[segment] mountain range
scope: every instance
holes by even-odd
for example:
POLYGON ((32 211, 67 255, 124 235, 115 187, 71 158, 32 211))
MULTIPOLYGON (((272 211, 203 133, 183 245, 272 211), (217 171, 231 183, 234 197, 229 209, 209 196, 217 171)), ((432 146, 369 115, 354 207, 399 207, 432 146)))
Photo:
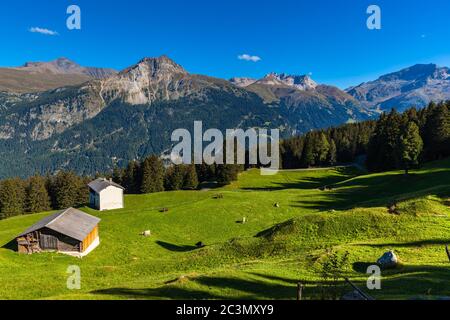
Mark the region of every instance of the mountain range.
POLYGON ((26 93, 49 90, 65 86, 81 84, 92 79, 101 79, 117 73, 115 70, 106 68, 87 67, 83 67, 72 61, 66 58, 61 58, 48 62, 28 62, 20 67, 16 67, 0 68, 0 91, 14 92, 19 93, 26 93))
POLYGON ((216 128, 220 129, 257 127, 264 128, 279 128, 283 138, 312 130, 373 118, 382 110, 388 109, 396 97, 398 106, 403 96, 408 99, 425 91, 429 96, 422 95, 421 106, 434 97, 447 97, 448 69, 423 65, 415 66, 344 91, 332 86, 317 83, 307 75, 301 76, 271 73, 261 79, 235 78, 228 81, 203 75, 192 74, 166 56, 155 58, 146 58, 119 72, 109 69, 83 67, 63 57, 48 63, 26 63, 23 67, 0 69, 0 123, 0 177, 11 176, 25 176, 38 172, 52 172, 62 169, 74 170, 84 175, 109 170, 115 165, 125 165, 129 160, 141 158, 151 153, 161 154, 171 149, 171 131, 180 128, 192 129, 194 121, 202 120, 205 128, 216 128), (9 73, 12 69, 21 80, 13 85, 9 73), (42 79, 40 91, 33 87, 34 76, 42 79), (376 90, 378 85, 385 89, 376 90))
POLYGON ((402 111, 413 106, 420 108, 425 106, 432 101, 438 102, 450 99, 450 69, 446 67, 439 67, 434 64, 419 64, 399 71, 381 76, 377 80, 361 84, 350 88, 345 91, 361 102, 361 105, 371 110, 379 111, 388 111, 393 108, 402 111))

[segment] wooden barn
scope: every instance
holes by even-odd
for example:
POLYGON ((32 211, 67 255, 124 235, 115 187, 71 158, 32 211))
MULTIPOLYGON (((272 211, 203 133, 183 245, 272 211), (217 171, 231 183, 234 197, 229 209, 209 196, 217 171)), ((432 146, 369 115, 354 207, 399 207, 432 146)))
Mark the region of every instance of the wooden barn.
POLYGON ((18 252, 28 254, 44 251, 55 251, 76 256, 83 256, 89 253, 99 245, 99 237, 98 226, 100 219, 73 208, 69 208, 49 216, 36 223, 21 234, 16 238, 18 246, 18 252))
POLYGON ((100 178, 95 180, 88 184, 89 189, 90 193, 89 197, 90 207, 101 211, 108 210, 120 209, 124 208, 124 188, 118 184, 113 182, 111 179, 100 178))

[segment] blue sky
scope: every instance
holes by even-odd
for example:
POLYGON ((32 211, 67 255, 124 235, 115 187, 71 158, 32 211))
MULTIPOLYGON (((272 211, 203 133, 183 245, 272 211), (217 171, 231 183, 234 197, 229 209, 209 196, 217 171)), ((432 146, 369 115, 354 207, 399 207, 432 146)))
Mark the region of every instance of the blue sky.
POLYGON ((163 1, 145 0, 70 0, 3 0, 0 4, 0 36, 2 43, 0 54, 0 66, 19 66, 28 61, 47 61, 62 56, 67 57, 83 65, 109 67, 121 69, 133 64, 142 58, 167 54, 191 72, 226 78, 237 76, 260 77, 269 72, 284 72, 294 74, 311 74, 316 81, 336 85, 342 88, 375 78, 379 75, 418 63, 434 63, 450 66, 450 0, 411 1, 401 0, 248 0, 167 0, 163 1), (82 30, 70 31, 66 28, 66 8, 72 4, 80 5, 82 15, 82 30), (382 30, 367 30, 366 23, 367 17, 366 8, 372 4, 380 5, 382 12, 382 30), (32 26, 56 31, 59 35, 48 35, 29 32, 32 26), (243 54, 258 56, 262 59, 257 62, 239 60, 238 56, 243 54))

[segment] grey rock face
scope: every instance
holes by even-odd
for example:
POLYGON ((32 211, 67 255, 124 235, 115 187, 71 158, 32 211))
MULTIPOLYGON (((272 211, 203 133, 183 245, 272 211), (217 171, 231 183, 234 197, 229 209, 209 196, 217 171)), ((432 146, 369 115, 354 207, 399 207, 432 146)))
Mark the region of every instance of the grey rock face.
POLYGON ((362 105, 368 108, 379 112, 384 111, 388 111, 393 108, 401 111, 414 106, 420 108, 425 106, 432 101, 438 102, 450 99, 450 73, 449 68, 443 67, 439 67, 434 64, 419 64, 414 66, 389 74, 383 76, 376 80, 361 84, 355 87, 349 88, 345 91, 362 103, 362 105))

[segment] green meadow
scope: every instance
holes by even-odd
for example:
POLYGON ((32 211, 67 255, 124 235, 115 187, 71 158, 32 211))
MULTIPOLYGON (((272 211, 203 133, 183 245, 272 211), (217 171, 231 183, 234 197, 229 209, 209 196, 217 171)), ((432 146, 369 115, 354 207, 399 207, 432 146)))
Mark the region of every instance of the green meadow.
POLYGON ((329 248, 341 253, 349 251, 349 261, 342 272, 361 288, 365 288, 367 266, 373 264, 386 250, 394 250, 402 262, 398 268, 382 272, 381 290, 365 291, 377 299, 410 299, 416 297, 431 299, 442 296, 450 296, 450 263, 445 252, 445 245, 450 242, 450 159, 429 164, 407 176, 400 171, 368 175, 351 166, 316 170, 282 171, 273 176, 261 176, 258 170, 251 170, 241 174, 238 181, 226 187, 208 190, 169 192, 155 194, 126 196, 126 209, 99 213, 86 207, 81 210, 100 218, 100 246, 87 257, 80 259, 54 253, 20 255, 13 250, 12 240, 26 228, 50 213, 20 216, 0 221, 0 299, 295 299, 297 282, 305 283, 304 298, 319 299, 321 287, 321 264, 329 248), (81 269, 81 290, 69 290, 66 286, 68 275, 66 271, 69 265, 78 265, 81 269), (395 214, 389 213, 387 207, 394 202, 398 205, 395 214), (150 238, 139 235, 146 230, 152 230, 150 238), (194 245, 202 241, 206 246, 200 249, 194 245), (160 212, 161 208, 169 208, 167 213, 160 212))

